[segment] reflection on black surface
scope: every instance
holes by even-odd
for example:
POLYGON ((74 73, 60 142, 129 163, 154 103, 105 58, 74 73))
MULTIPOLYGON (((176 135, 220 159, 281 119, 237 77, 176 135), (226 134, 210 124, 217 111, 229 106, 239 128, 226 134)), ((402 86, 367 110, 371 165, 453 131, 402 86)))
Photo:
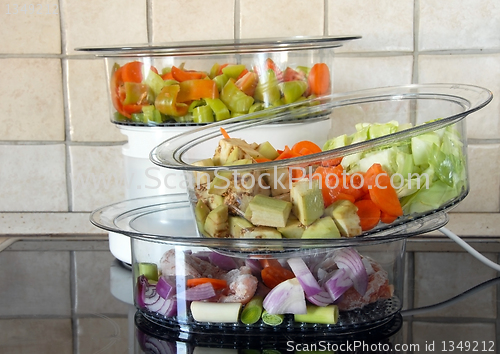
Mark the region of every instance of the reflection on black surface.
POLYGON ((366 330, 358 334, 332 335, 321 333, 314 337, 297 335, 276 331, 251 335, 249 332, 241 331, 237 334, 227 335, 212 333, 189 333, 181 331, 175 331, 160 327, 149 321, 138 311, 135 316, 136 332, 137 340, 141 349, 147 354, 154 353, 162 354, 167 353, 207 353, 211 352, 224 353, 242 353, 247 354, 305 352, 341 353, 397 353, 395 345, 403 322, 400 314, 395 315, 390 321, 381 326, 366 330))

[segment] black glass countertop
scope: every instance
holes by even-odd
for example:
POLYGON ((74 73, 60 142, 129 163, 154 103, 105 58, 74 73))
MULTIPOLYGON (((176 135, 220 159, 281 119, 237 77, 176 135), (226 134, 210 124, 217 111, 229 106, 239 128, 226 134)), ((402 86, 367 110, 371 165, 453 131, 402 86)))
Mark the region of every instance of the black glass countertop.
MULTIPOLYGON (((500 282, 495 272, 484 272, 483 277, 467 281, 474 286, 463 286, 446 292, 442 290, 430 297, 434 302, 418 307, 413 305, 423 302, 417 298, 422 291, 433 291, 422 285, 426 282, 414 269, 429 253, 436 257, 450 257, 449 251, 430 251, 416 247, 407 247, 407 278, 403 311, 381 326, 356 334, 332 337, 321 333, 312 338, 279 331, 269 331, 260 336, 240 334, 224 334, 214 329, 205 333, 190 333, 168 330, 154 325, 137 312, 132 301, 132 275, 129 267, 114 258, 105 237, 72 238, 34 238, 3 239, 0 247, 0 353, 64 353, 73 354, 96 353, 241 353, 247 354, 312 352, 333 353, 346 352, 369 353, 404 352, 408 353, 431 352, 497 352, 497 342, 500 337, 497 287, 500 282)), ((427 276, 444 279, 451 276, 447 268, 436 267, 427 276)), ((468 254, 458 252, 456 260, 467 259, 468 254)), ((495 249, 491 247, 491 257, 497 257, 495 249)))

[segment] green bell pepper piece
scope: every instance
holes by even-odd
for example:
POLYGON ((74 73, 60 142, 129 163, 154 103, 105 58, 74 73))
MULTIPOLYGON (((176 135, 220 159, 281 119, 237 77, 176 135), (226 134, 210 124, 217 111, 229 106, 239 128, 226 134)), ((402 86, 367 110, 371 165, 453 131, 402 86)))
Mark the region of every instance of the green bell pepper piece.
POLYGON ((229 79, 229 78, 227 75, 223 74, 216 76, 213 79, 213 80, 216 84, 218 91, 221 92, 223 88, 226 84, 229 79))
POLYGON ((214 122, 214 118, 212 110, 209 105, 205 105, 203 106, 199 106, 193 109, 192 116, 193 114, 193 121, 196 123, 207 123, 214 122))
POLYGON ((143 123, 144 121, 144 114, 142 113, 132 113, 131 116, 131 121, 134 122, 139 123, 143 123))
POLYGON ((189 104, 188 112, 190 112, 192 113, 195 108, 200 106, 204 106, 205 105, 205 101, 202 99, 200 100, 198 100, 192 101, 190 105, 189 104))
POLYGON ((247 113, 254 102, 254 98, 243 93, 235 84, 234 79, 230 79, 226 84, 222 90, 220 94, 220 98, 222 101, 229 109, 233 113, 247 113))
POLYGON ((273 70, 268 70, 265 74, 260 76, 259 82, 256 87, 254 96, 257 101, 264 102, 266 107, 272 104, 277 101, 281 98, 281 92, 279 87, 279 83, 273 70))
POLYGON ((125 94, 125 98, 123 102, 123 105, 139 104, 145 98, 148 96, 148 86, 140 83, 129 82, 125 82, 124 85, 125 94))
POLYGON ((285 104, 289 104, 297 101, 304 93, 308 89, 308 84, 304 81, 299 80, 291 81, 280 83, 281 90, 283 94, 285 104))
POLYGON ((161 113, 153 105, 149 105, 147 106, 143 106, 142 108, 144 115, 143 119, 145 124, 146 123, 150 123, 159 124, 163 123, 163 121, 161 113))
POLYGON ((152 91, 155 97, 158 95, 163 87, 166 86, 165 81, 161 78, 162 77, 151 70, 149 70, 149 72, 146 78, 143 82, 143 84, 146 84, 152 91))
POLYGON ((212 67, 210 71, 209 76, 212 79, 214 79, 217 75, 219 73, 220 65, 217 63, 215 63, 212 67))
POLYGON ((174 117, 181 117, 187 114, 189 108, 187 104, 177 102, 177 96, 180 90, 180 85, 170 85, 164 87, 156 98, 155 103, 156 108, 162 113, 166 115, 174 117))
POLYGON ((215 115, 215 120, 218 121, 224 120, 230 118, 230 113, 227 107, 223 102, 221 99, 214 99, 206 98, 205 100, 208 105, 212 110, 214 115, 215 115))
POLYGON ((222 69, 222 73, 226 75, 230 78, 232 78, 236 80, 240 75, 246 68, 246 66, 242 64, 236 64, 232 65, 228 65, 222 69))

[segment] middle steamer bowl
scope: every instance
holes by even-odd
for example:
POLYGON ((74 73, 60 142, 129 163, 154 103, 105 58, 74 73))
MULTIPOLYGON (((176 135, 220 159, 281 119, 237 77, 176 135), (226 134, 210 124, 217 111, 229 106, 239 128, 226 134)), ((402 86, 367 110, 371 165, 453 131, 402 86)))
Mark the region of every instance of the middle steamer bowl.
POLYGON ((150 153, 151 161, 163 167, 185 171, 189 195, 200 235, 210 238, 244 239, 249 245, 263 238, 270 245, 298 247, 347 242, 351 239, 388 238, 403 232, 414 223, 426 223, 456 206, 469 192, 465 127, 465 117, 485 106, 492 98, 491 91, 476 86, 451 84, 430 84, 381 88, 338 94, 311 100, 304 106, 291 107, 286 112, 274 109, 248 119, 235 119, 194 130, 165 141, 150 153), (282 141, 291 136, 286 146, 273 146, 254 133, 254 127, 267 130, 282 141), (312 124, 315 119, 332 123, 326 139, 319 138, 312 124), (206 157, 201 157, 191 151, 206 151, 206 157))

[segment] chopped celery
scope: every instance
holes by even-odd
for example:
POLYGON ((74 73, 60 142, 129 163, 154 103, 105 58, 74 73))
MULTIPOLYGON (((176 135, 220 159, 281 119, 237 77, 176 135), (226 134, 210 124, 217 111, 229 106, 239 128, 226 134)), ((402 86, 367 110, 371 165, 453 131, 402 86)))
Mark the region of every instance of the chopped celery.
POLYGON ((215 120, 218 121, 224 120, 230 118, 230 113, 227 107, 221 100, 217 98, 215 99, 205 98, 205 100, 208 105, 212 110, 214 115, 215 115, 215 120))
POLYGON ((214 117, 212 111, 212 110, 209 105, 205 105, 203 106, 199 106, 195 108, 194 109, 192 115, 193 113, 193 121, 196 123, 207 123, 214 122, 214 117))
POLYGON ((293 319, 297 322, 315 323, 322 324, 336 324, 338 320, 339 312, 337 305, 330 305, 322 307, 311 305, 307 305, 307 314, 295 314, 293 319))
POLYGON ((229 109, 233 113, 247 113, 254 102, 254 97, 248 96, 239 89, 235 84, 234 80, 230 79, 223 88, 220 94, 220 98, 222 101, 229 109))

